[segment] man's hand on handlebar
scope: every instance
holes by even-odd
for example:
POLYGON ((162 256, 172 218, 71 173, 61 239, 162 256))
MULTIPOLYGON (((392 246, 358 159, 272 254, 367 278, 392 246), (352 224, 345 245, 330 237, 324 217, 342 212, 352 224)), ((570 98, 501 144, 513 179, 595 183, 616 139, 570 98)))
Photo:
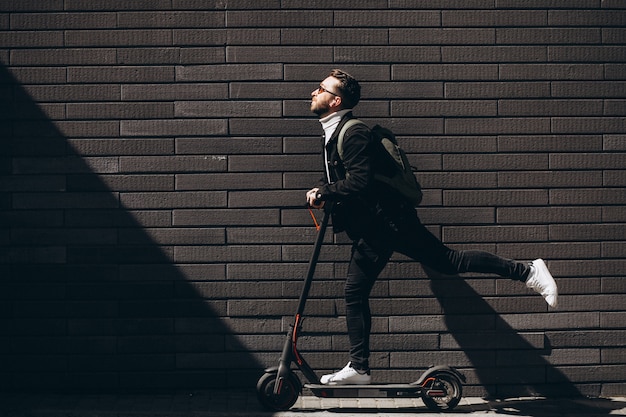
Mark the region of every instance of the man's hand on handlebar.
POLYGON ((311 207, 316 209, 320 209, 323 208, 325 202, 316 198, 319 190, 319 188, 313 188, 306 193, 307 204, 311 207))

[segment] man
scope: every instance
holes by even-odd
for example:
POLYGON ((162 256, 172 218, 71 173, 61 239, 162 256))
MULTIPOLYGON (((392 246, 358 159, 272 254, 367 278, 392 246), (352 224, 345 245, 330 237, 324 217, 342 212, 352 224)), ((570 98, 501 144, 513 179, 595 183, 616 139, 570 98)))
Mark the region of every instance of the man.
POLYGON ((448 248, 422 225, 414 208, 392 189, 373 178, 373 173, 385 168, 380 157, 382 152, 373 141, 369 130, 364 124, 356 124, 347 130, 343 143, 343 160, 338 156, 337 141, 341 127, 353 117, 351 109, 360 101, 360 86, 357 80, 342 70, 333 70, 311 94, 311 111, 318 115, 325 135, 324 144, 325 176, 319 185, 306 193, 308 205, 320 209, 328 202, 333 202, 332 213, 334 232, 345 231, 353 242, 351 256, 345 287, 346 318, 350 347, 350 362, 341 370, 333 374, 321 376, 321 384, 369 384, 371 380, 369 365, 369 340, 371 328, 371 313, 369 307, 369 296, 376 279, 394 252, 399 252, 438 272, 452 274, 467 272, 490 273, 522 282, 542 295, 550 306, 555 307, 557 303, 557 285, 542 259, 538 259, 528 264, 502 258, 484 251, 459 251, 448 248))

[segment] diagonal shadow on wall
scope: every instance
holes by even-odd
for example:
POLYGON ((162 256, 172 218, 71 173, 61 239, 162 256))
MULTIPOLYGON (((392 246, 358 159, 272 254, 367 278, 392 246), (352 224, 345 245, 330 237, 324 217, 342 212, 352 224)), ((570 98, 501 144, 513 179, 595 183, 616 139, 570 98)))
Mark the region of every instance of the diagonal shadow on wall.
MULTIPOLYGON (((145 224, 167 227, 162 218, 165 212, 130 212, 119 203, 119 193, 108 186, 72 148, 67 139, 6 67, 0 66, 0 135, 1 139, 0 171, 0 390, 125 392, 130 391, 220 387, 253 386, 262 367, 233 334, 233 324, 225 321, 226 300, 209 301, 210 295, 200 296, 187 279, 190 274, 197 281, 224 279, 225 265, 195 265, 178 267, 173 264, 172 244, 158 242, 145 231, 145 224)), ((62 105, 53 106, 45 111, 62 111, 62 105)))
MULTIPOLYGON (((453 341, 446 342, 462 350, 473 365, 477 381, 467 381, 471 383, 479 383, 489 398, 506 398, 522 396, 574 397, 583 395, 573 383, 544 357, 552 354, 549 340, 540 332, 529 332, 525 335, 513 328, 460 276, 443 276, 435 271, 423 268, 430 279, 431 288, 442 307, 447 328, 453 341), (472 320, 472 315, 476 315, 492 317, 495 321, 486 323, 480 320, 472 320)), ((511 281, 511 286, 520 284, 511 281)))

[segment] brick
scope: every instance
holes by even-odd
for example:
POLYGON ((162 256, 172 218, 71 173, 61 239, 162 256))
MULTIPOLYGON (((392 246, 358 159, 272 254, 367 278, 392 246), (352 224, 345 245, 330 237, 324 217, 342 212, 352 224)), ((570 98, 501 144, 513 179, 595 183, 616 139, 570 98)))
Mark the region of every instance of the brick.
POLYGON ((116 11, 121 10, 131 10, 140 8, 142 9, 147 8, 159 10, 164 9, 166 10, 171 8, 170 2, 166 0, 157 0, 152 2, 145 0, 140 1, 134 5, 130 5, 119 0, 113 0, 104 4, 95 4, 91 3, 87 0, 68 0, 65 5, 65 10, 75 10, 80 11, 91 10, 95 11, 110 10, 116 11))
POLYGON ((601 29, 593 28, 497 28, 496 35, 498 44, 535 44, 539 45, 564 44, 594 44, 601 43, 601 29))
POLYGON ((207 47, 197 48, 190 47, 186 48, 180 49, 180 59, 178 63, 185 65, 195 65, 200 64, 205 65, 208 63, 213 63, 222 64, 226 62, 226 50, 222 47, 212 47, 214 48, 207 47))
POLYGON ((215 82, 217 81, 228 82, 250 80, 262 80, 266 81, 271 80, 282 80, 283 70, 282 66, 277 64, 255 64, 241 65, 228 64, 224 65, 214 65, 176 66, 176 80, 188 82, 215 82))
POLYGON ((605 106, 604 115, 609 116, 622 116, 626 115, 626 100, 605 100, 605 106))
POLYGON ((214 191, 216 192, 156 192, 124 193, 120 195, 120 202, 125 208, 135 209, 192 208, 219 207, 224 206, 226 202, 226 196, 225 192, 214 191))
POLYGON ((598 135, 544 135, 522 136, 512 136, 504 135, 498 137, 498 149, 503 152, 517 152, 521 151, 528 152, 581 152, 602 151, 602 137, 598 135))
POLYGON ((487 26, 485 27, 516 26, 545 26, 547 21, 547 15, 544 11, 538 10, 472 10, 454 11, 444 10, 442 13, 442 25, 445 27, 466 27, 487 26))
MULTIPOLYGON (((120 266, 119 280, 124 281, 140 281, 144 279, 148 279, 152 281, 175 281, 181 279, 181 275, 186 279, 192 280, 213 281, 225 280, 225 266, 217 264, 206 265, 176 265, 176 268, 164 268, 160 265, 124 265, 120 266)), ((206 330, 211 329, 207 325, 206 330)), ((179 321, 177 319, 177 327, 179 321)), ((179 320, 184 321, 184 319, 179 320)))
POLYGON ((229 246, 180 246, 175 248, 174 255, 174 261, 186 263, 201 262, 252 262, 259 261, 268 262, 272 261, 276 262, 280 260, 280 248, 275 246, 239 246, 231 245, 229 246))
POLYGON ((506 82, 470 82, 466 83, 445 83, 445 98, 450 99, 459 99, 466 98, 471 99, 506 98, 541 98, 550 96, 550 84, 543 82, 518 82, 514 83, 506 82))
POLYGON ((204 118, 227 117, 280 117, 282 114, 282 103, 278 101, 242 101, 220 102, 198 102, 200 101, 186 102, 176 102, 174 106, 176 117, 199 117, 204 118))
POLYGON ((215 209, 211 210, 201 209, 196 210, 174 210, 172 216, 172 224, 178 226, 200 226, 207 225, 216 226, 221 225, 252 226, 266 225, 270 224, 275 225, 279 224, 277 211, 272 209, 253 209, 237 211, 230 209, 215 209))
POLYGON ((90 175, 72 175, 67 181, 67 190, 70 191, 169 191, 174 191, 174 177, 166 175, 105 175, 96 176, 90 175))
POLYGON ((25 91, 38 101, 47 102, 96 101, 115 101, 120 99, 119 86, 111 85, 64 85, 42 86, 28 86, 25 91))
POLYGON ((109 193, 91 192, 83 193, 61 192, 48 192, 44 193, 24 193, 14 194, 13 199, 13 209, 49 209, 72 208, 118 208, 118 202, 116 196, 109 193))
POLYGON ((550 235, 552 240, 559 241, 588 241, 602 239, 603 241, 618 240, 620 239, 620 233, 623 233, 626 226, 622 224, 606 224, 584 225, 558 225, 550 225, 550 235))
POLYGON ((124 213, 118 210, 79 209, 77 210, 66 210, 65 226, 70 227, 136 227, 140 226, 145 227, 169 227, 171 224, 169 213, 162 211, 135 211, 130 218, 128 213, 124 213))
POLYGON ((171 118, 174 112, 173 105, 168 103, 141 103, 84 103, 76 104, 72 103, 68 104, 66 108, 68 118, 77 119, 139 119, 164 118, 171 118))
POLYGON ((498 114, 504 116, 601 116, 603 113, 603 102, 599 100, 500 100, 498 103, 498 114))
POLYGON ((625 221, 626 216, 624 212, 621 207, 613 207, 609 206, 607 207, 603 207, 603 220, 610 222, 621 222, 625 221))
POLYGON ((286 135, 307 135, 321 133, 321 127, 317 120, 307 119, 309 120, 284 119, 276 118, 272 119, 260 118, 254 119, 243 118, 239 119, 229 119, 229 133, 235 135, 259 135, 263 136, 286 135))
POLYGON ((597 5, 594 0, 574 0, 564 3, 560 0, 551 0, 547 1, 543 0, 497 0, 497 6, 504 8, 548 8, 552 9, 553 8, 557 9, 562 8, 596 8, 597 5))
POLYGON ((462 47, 452 46, 445 46, 441 48, 441 60, 448 63, 453 62, 483 63, 518 62, 545 62, 547 57, 548 52, 547 48, 543 48, 522 46, 466 46, 462 47))
POLYGON ((121 99, 125 101, 172 100, 216 100, 228 98, 228 88, 227 84, 220 83, 210 84, 199 84, 191 83, 189 84, 161 85, 157 84, 123 85, 121 88, 121 99))
POLYGON ((206 27, 225 27, 225 13, 222 11, 169 11, 159 12, 143 11, 141 12, 121 12, 117 13, 117 27, 124 28, 165 28, 206 27))
POLYGON ((622 64, 612 64, 608 63, 603 66, 606 68, 605 73, 605 79, 610 80, 625 80, 625 71, 626 65, 622 64))
POLYGON ((452 335, 447 334, 441 335, 441 348, 446 349, 461 349, 465 350, 472 349, 480 350, 489 349, 540 349, 544 348, 544 332, 520 332, 513 334, 498 332, 479 332, 456 333, 452 335))
MULTIPOLYGON (((181 64, 182 62, 180 48, 174 47, 135 47, 133 48, 119 48, 117 52, 117 64, 126 65, 142 65, 155 64, 159 65, 174 64, 181 64)), ((215 58, 207 62, 223 61, 223 52, 221 57, 215 58)), ((217 52, 212 48, 207 48, 206 54, 212 52, 217 52)))
POLYGON ((282 46, 278 47, 260 46, 229 46, 226 51, 226 62, 231 63, 270 63, 279 62, 292 63, 311 62, 313 56, 315 60, 330 61, 332 58, 333 51, 331 47, 316 47, 312 46, 304 47, 282 46))
POLYGON ((285 191, 275 190, 273 191, 235 191, 229 194, 229 207, 234 208, 268 207, 302 207, 302 194, 303 190, 293 191, 285 191))
POLYGON ((176 190, 212 190, 216 189, 225 190, 237 190, 250 189, 255 190, 280 188, 282 183, 282 176, 278 173, 268 173, 261 175, 237 174, 181 174, 176 176, 176 190))
POLYGON ((622 26, 626 25, 626 12, 618 10, 599 10, 552 10, 548 12, 548 21, 550 25, 559 26, 622 26))
POLYGON ((626 335, 623 330, 616 330, 610 331, 606 330, 580 330, 576 332, 567 332, 561 331, 547 332, 546 335, 552 343, 553 346, 558 348, 567 347, 617 347, 623 345, 626 335))
POLYGON ((615 187, 624 186, 626 183, 626 173, 623 171, 605 171, 604 186, 615 187))
POLYGON ((541 224, 564 223, 599 222, 602 220, 602 211, 600 207, 548 207, 544 208, 538 207, 530 209, 524 208, 507 207, 497 209, 497 215, 498 223, 505 224, 541 224))
POLYGON ((498 174, 498 182, 500 187, 509 188, 535 188, 548 187, 552 188, 577 187, 601 187, 603 180, 601 171, 583 171, 579 172, 563 171, 544 171, 534 172, 526 172, 522 175, 518 172, 514 173, 506 172, 498 174))
POLYGON ((626 49, 622 46, 596 46, 592 47, 578 46, 574 47, 570 46, 550 46, 548 49, 548 60, 558 62, 623 62, 626 58, 626 49))
POLYGON ((485 226, 468 226, 466 227, 444 227, 442 236, 444 241, 449 242, 461 242, 465 241, 476 242, 505 242, 544 241, 548 240, 548 229, 545 227, 531 226, 533 227, 519 226, 497 226, 493 227, 485 226))
POLYGON ((393 65, 392 70, 392 78, 394 81, 433 80, 453 81, 458 80, 498 80, 498 65, 494 64, 442 64, 407 65, 401 64, 393 65))
POLYGON ((602 253, 605 257, 609 257, 613 258, 622 256, 624 253, 624 248, 617 243, 615 242, 607 242, 602 244, 602 253))
POLYGON ((335 26, 344 27, 383 27, 387 28, 392 27, 413 27, 417 26, 424 27, 437 27, 441 26, 441 20, 439 11, 420 10, 384 11, 377 10, 375 11, 339 11, 335 12, 333 22, 335 26))
POLYGON ((75 83, 123 83, 170 82, 174 81, 174 69, 167 67, 135 67, 131 66, 119 67, 106 67, 100 66, 96 68, 86 67, 68 69, 68 81, 75 83))
POLYGON ((583 153, 581 154, 557 154, 551 155, 550 162, 551 168, 556 169, 613 169, 619 169, 623 167, 626 162, 626 153, 583 153))
POLYGON ((65 43, 67 46, 78 47, 82 46, 117 47, 149 46, 172 45, 172 32, 169 30, 74 30, 65 32, 65 43))
MULTIPOLYGON (((288 63, 284 65, 284 77, 285 81, 308 81, 313 83, 317 83, 327 75, 330 71, 329 66, 324 64, 290 64, 288 63)), ((389 64, 362 64, 355 64, 341 65, 345 70, 354 76, 360 81, 384 81, 389 80, 389 64)))
POLYGON ((587 97, 594 98, 622 98, 626 93, 626 82, 609 82, 605 81, 589 82, 557 82, 553 83, 552 97, 579 98, 587 97))
POLYGON ((592 132, 619 133, 623 132, 626 121, 621 117, 585 118, 587 117, 571 118, 560 117, 553 120, 553 131, 556 133, 587 133, 592 132))
POLYGON ((100 13, 96 14, 84 13, 74 13, 70 12, 60 13, 49 12, 47 13, 16 13, 11 15, 11 30, 24 30, 33 29, 37 30, 46 29, 60 29, 64 30, 71 29, 84 29, 113 28, 117 26, 117 20, 116 13, 100 13))
POLYGON ((333 26, 333 12, 321 10, 316 11, 314 17, 309 13, 300 11, 280 10, 276 10, 268 11, 260 10, 253 13, 242 11, 227 11, 226 16, 227 26, 232 28, 249 27, 324 27, 333 26))
POLYGON ((560 205, 568 204, 589 205, 593 205, 598 204, 603 205, 624 204, 624 196, 619 193, 619 189, 586 189, 569 190, 555 190, 551 192, 550 200, 551 204, 560 205))
POLYGON ((444 155, 444 169, 450 171, 462 171, 464 170, 471 171, 473 167, 481 166, 481 170, 498 170, 541 169, 548 169, 548 155, 510 154, 497 154, 489 155, 473 154, 471 155, 444 155))
POLYGON ((494 29, 478 29, 466 28, 460 29, 448 28, 444 29, 426 28, 395 29, 391 28, 389 31, 389 43, 393 45, 456 45, 462 44, 475 45, 494 44, 496 38, 494 29))
POLYGON ((76 245, 91 245, 95 244, 100 245, 108 245, 116 243, 117 239, 117 233, 113 230, 91 229, 81 229, 77 228, 69 230, 57 229, 16 229, 12 231, 11 240, 13 244, 22 245, 37 245, 60 246, 65 244, 76 245))
MULTIPOLYGON (((596 244, 567 242, 569 243, 527 243, 523 244, 513 243, 499 243, 497 246, 497 252, 500 256, 507 257, 511 259, 528 260, 536 259, 539 256, 548 259, 566 259, 577 260, 597 257, 600 252, 600 247, 596 244)), ((581 282, 577 281, 573 284, 559 280, 559 292, 564 294, 581 292, 599 292, 599 285, 594 285, 594 281, 589 281, 581 282)), ((506 284, 498 285, 498 295, 510 293, 512 291, 501 288, 506 284)), ((519 294, 519 289, 511 293, 513 294, 519 294)))
POLYGON ((153 137, 172 136, 186 136, 223 135, 227 133, 227 120, 216 119, 198 120, 175 120, 168 119, 164 120, 148 120, 120 121, 120 134, 127 136, 149 136, 153 137))
POLYGON ((213 228, 191 229, 179 229, 171 228, 163 229, 159 228, 127 229, 121 230, 119 233, 120 240, 126 244, 148 244, 152 243, 160 245, 168 245, 221 244, 225 244, 225 230, 216 228, 212 225, 213 228))
POLYGON ((134 139, 130 140, 126 139, 101 139, 96 141, 89 139, 74 139, 67 142, 78 155, 96 155, 100 156, 113 155, 154 155, 173 154, 174 148, 174 144, 173 140, 167 139, 134 139))
POLYGON ((11 75, 22 84, 63 84, 66 80, 67 69, 60 67, 11 67, 11 75))
POLYGON ((279 29, 256 29, 235 29, 231 30, 225 29, 208 29, 204 30, 192 29, 174 30, 173 37, 173 43, 176 45, 222 45, 226 44, 231 45, 279 45, 281 42, 281 33, 279 29))
POLYGON ((41 47, 46 47, 55 48, 63 46, 63 32, 59 31, 45 31, 22 31, 18 32, 12 31, 0 31, 0 46, 3 48, 10 48, 29 47, 32 45, 37 45, 41 47))
POLYGON ((452 119, 446 120, 445 133, 450 134, 519 134, 523 133, 530 134, 545 134, 550 133, 550 118, 505 118, 483 119, 452 119))
POLYGON ((548 202, 548 192, 541 190, 484 190, 479 193, 475 191, 444 191, 443 196, 444 205, 449 206, 517 206, 521 205, 526 206, 546 205, 548 202))
POLYGON ((419 116, 424 117, 457 116, 495 116, 498 111, 498 107, 496 101, 489 101, 485 100, 481 101, 458 100, 452 101, 438 101, 433 100, 429 101, 393 101, 391 104, 391 112, 393 117, 419 116))
POLYGON ((371 29, 353 28, 349 29, 339 28, 317 28, 313 29, 301 28, 295 29, 287 28, 281 30, 281 42, 286 45, 333 45, 340 43, 343 45, 387 45, 388 41, 388 31, 385 29, 371 29))
MULTIPOLYGON (((388 46, 384 47, 370 46, 348 47, 338 46, 334 48, 334 61, 339 63, 368 62, 412 62, 416 63, 431 62, 441 62, 441 57, 440 48, 431 46, 403 47, 405 46, 388 46)), ((325 59, 322 55, 321 59, 325 59)))
POLYGON ((35 65, 111 65, 116 63, 116 53, 115 49, 100 48, 96 49, 83 48, 77 49, 51 48, 47 49, 12 50, 11 54, 11 65, 22 65, 26 66, 35 65))
MULTIPOLYGON (((579 262, 569 262, 563 263, 556 261, 553 263, 556 274, 559 275, 574 277, 593 277, 616 276, 620 274, 620 268, 624 268, 624 263, 620 260, 608 260, 604 261, 588 260, 583 265, 579 262)), ((597 308, 591 308, 591 310, 602 310, 606 307, 609 308, 613 305, 608 303, 610 302, 619 305, 618 299, 614 298, 608 299, 607 297, 606 303, 607 304, 597 308)), ((586 300, 572 299, 572 303, 585 301, 586 300)), ((603 298, 598 295, 598 299, 603 298)), ((596 301, 592 297, 591 301, 596 301)), ((616 306, 615 310, 620 309, 616 306)))
POLYGON ((576 64, 572 63, 562 64, 523 64, 503 64, 499 65, 500 71, 500 80, 554 80, 558 81, 567 80, 600 80, 604 79, 604 69, 602 64, 576 64))
POLYGON ((177 138, 175 142, 176 144, 176 153, 180 155, 189 154, 226 154, 230 155, 239 154, 280 154, 282 145, 280 138, 270 137, 229 137, 228 139, 222 138, 177 138))
POLYGON ((169 172, 200 172, 225 171, 227 164, 226 157, 220 156, 133 156, 127 157, 123 156, 119 158, 120 164, 120 172, 128 173, 133 172, 139 172, 143 173, 150 172, 156 173, 169 172))

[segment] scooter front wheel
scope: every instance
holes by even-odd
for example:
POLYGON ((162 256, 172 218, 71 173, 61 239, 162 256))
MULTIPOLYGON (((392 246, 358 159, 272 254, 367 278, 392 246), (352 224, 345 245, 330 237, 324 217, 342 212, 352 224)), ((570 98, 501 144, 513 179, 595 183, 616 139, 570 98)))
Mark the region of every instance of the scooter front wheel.
POLYGON ((427 378, 422 395, 422 399, 425 404, 430 410, 438 412, 451 410, 458 405, 462 397, 462 384, 459 378, 454 374, 447 372, 435 372, 427 378))
POLYGON ((290 373, 288 378, 285 378, 282 382, 279 394, 274 394, 274 389, 277 377, 277 372, 266 372, 257 383, 257 397, 262 406, 267 409, 273 411, 285 411, 292 407, 296 402, 299 396, 301 390, 301 386, 300 382, 296 376, 290 373))

